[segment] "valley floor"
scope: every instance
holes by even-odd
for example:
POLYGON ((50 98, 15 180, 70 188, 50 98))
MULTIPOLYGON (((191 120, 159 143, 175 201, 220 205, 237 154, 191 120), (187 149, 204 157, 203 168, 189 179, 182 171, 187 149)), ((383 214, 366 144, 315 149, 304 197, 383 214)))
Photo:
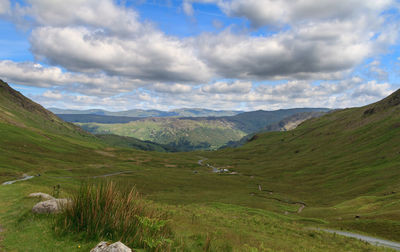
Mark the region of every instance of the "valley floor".
MULTIPOLYGON (((353 213, 360 209, 358 203, 346 202, 339 206, 327 207, 316 207, 309 204, 298 214, 300 205, 285 195, 262 185, 261 192, 257 178, 241 173, 234 175, 213 172, 211 168, 198 163, 200 153, 170 154, 138 152, 133 154, 128 150, 106 148, 94 152, 95 158, 70 165, 67 170, 62 164, 55 162, 51 170, 41 170, 41 176, 35 176, 33 179, 0 186, 0 223, 3 228, 1 247, 5 251, 88 251, 100 241, 84 240, 78 233, 60 237, 53 230, 53 218, 49 216, 39 216, 31 214, 31 208, 39 200, 26 197, 30 193, 39 191, 52 194, 52 186, 60 184, 62 197, 67 197, 84 180, 98 180, 111 179, 136 187, 151 201, 170 216, 173 229, 179 243, 175 248, 176 251, 204 251, 205 246, 209 246, 209 251, 388 251, 391 249, 373 246, 358 240, 311 229, 317 227, 326 227, 347 228, 351 230, 361 230, 361 226, 368 227, 368 219, 353 220, 353 213), (343 219, 337 222, 338 215, 343 219)), ((391 237, 380 231, 378 236, 399 240, 394 232, 391 237)), ((365 200, 377 205, 382 199, 372 197, 365 200)), ((376 230, 364 229, 362 233, 374 234, 376 230)), ((386 197, 396 197, 395 194, 386 197)))

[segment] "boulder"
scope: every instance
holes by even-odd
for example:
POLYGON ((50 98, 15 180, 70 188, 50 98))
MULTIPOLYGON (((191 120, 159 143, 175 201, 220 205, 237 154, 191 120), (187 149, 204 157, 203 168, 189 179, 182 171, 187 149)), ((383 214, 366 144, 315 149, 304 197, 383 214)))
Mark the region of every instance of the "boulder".
POLYGON ((132 252, 132 250, 121 242, 116 242, 112 244, 102 241, 96 247, 89 251, 92 252, 132 252))
POLYGON ((54 197, 48 194, 40 192, 36 193, 33 193, 29 194, 29 198, 30 197, 36 198, 34 197, 40 198, 46 200, 56 199, 54 197))
POLYGON ((52 199, 44 201, 38 203, 32 208, 32 212, 35 213, 42 214, 57 213, 61 211, 69 202, 69 200, 67 199, 52 199))

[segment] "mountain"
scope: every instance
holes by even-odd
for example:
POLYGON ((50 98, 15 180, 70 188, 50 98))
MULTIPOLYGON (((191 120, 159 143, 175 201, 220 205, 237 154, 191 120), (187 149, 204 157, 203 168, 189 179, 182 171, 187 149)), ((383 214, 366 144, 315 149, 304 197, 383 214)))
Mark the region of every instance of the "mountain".
POLYGON ((143 119, 142 117, 137 117, 117 116, 99 115, 97 114, 57 114, 58 117, 68 122, 75 123, 91 123, 91 122, 108 124, 121 123, 126 123, 143 119))
POLYGON ((303 112, 289 116, 280 121, 276 123, 270 124, 263 128, 258 130, 258 132, 251 133, 245 136, 238 141, 230 141, 220 148, 225 148, 229 147, 234 148, 239 147, 243 145, 249 141, 253 140, 256 135, 263 132, 278 131, 286 131, 295 129, 299 125, 303 122, 309 119, 318 117, 322 116, 327 113, 323 110, 321 111, 303 112))
POLYGON ((187 151, 199 149, 215 149, 231 139, 241 139, 246 133, 240 130, 236 129, 234 124, 225 120, 201 119, 201 120, 177 118, 144 118, 144 119, 128 122, 130 123, 114 124, 88 123, 76 123, 84 129, 95 134, 113 134, 132 137, 145 141, 149 141, 164 145, 167 145, 176 150, 183 151, 187 151))
POLYGON ((295 108, 293 109, 283 109, 272 111, 266 111, 260 110, 251 112, 247 112, 239 114, 235 116, 229 117, 222 118, 235 124, 237 128, 249 134, 252 133, 257 132, 266 127, 274 123, 276 123, 286 118, 300 113, 311 112, 326 112, 330 109, 322 108, 295 108))
MULTIPOLYGON (((60 197, 71 197, 71 193, 77 191, 82 182, 111 180, 122 188, 130 189, 134 186, 144 195, 143 201, 152 200, 150 205, 177 225, 171 225, 172 236, 171 250, 203 251, 209 246, 214 251, 263 251, 267 249, 277 251, 387 251, 359 241, 319 231, 315 228, 347 229, 400 242, 399 185, 400 91, 377 103, 363 107, 334 111, 317 118, 308 119, 292 131, 270 132, 258 134, 242 147, 211 151, 180 153, 147 152, 125 148, 113 147, 74 126, 61 120, 1 82, 0 93, 0 178, 1 182, 18 179, 24 174, 35 175, 31 180, 21 181, 11 185, 0 185, 0 219, 2 228, 0 246, 4 251, 67 251, 88 250, 107 237, 83 238, 86 232, 72 232, 65 236, 55 225, 54 216, 43 215, 39 217, 31 213, 32 206, 39 201, 26 196, 33 192, 57 193, 54 188, 59 188, 60 197), (212 168, 228 169, 227 173, 214 173, 212 168)), ((128 146, 132 139, 125 139, 128 146)))
POLYGON ((27 98, 17 91, 13 89, 6 83, 0 80, 0 122, 43 133, 44 134, 49 133, 84 136, 91 137, 91 135, 85 132, 80 128, 70 123, 65 122, 55 115, 38 104, 27 98))
POLYGON ((130 137, 121 136, 110 134, 100 134, 95 136, 111 146, 115 147, 128 148, 147 151, 168 152, 176 151, 175 149, 148 141, 142 141, 138 139, 130 137))
POLYGON ((229 142, 237 141, 245 136, 259 131, 270 125, 278 122, 284 118, 301 113, 328 111, 328 109, 320 108, 300 108, 296 109, 291 109, 272 111, 262 111, 246 112, 233 116, 213 117, 204 117, 154 118, 122 117, 98 115, 60 114, 59 116, 67 121, 75 123, 91 133, 98 134, 113 134, 132 137, 145 141, 149 141, 164 145, 167 145, 176 150, 185 151, 200 149, 216 149, 229 142))
POLYGON ((298 127, 300 124, 309 119, 314 118, 320 117, 326 114, 328 112, 322 111, 315 111, 311 112, 302 112, 285 118, 279 122, 274 124, 269 125, 263 129, 262 128, 261 132, 278 131, 287 131, 292 130, 298 127))
POLYGON ((334 225, 372 233, 383 233, 387 236, 400 238, 400 233, 396 231, 396 236, 392 231, 400 222, 400 216, 397 211, 399 202, 397 193, 400 189, 399 155, 400 131, 400 89, 388 97, 376 103, 363 107, 339 110, 305 121, 295 129, 287 132, 271 132, 258 134, 242 147, 233 149, 229 148, 203 155, 216 167, 230 167, 239 173, 253 176, 262 187, 293 201, 304 202, 309 206, 320 207, 305 215, 318 218, 329 215, 334 225), (365 220, 353 219, 357 216, 365 216, 365 220))
MULTIPOLYGON (((187 108, 171 110, 172 111, 148 110, 136 109, 124 111, 114 112, 99 109, 79 110, 74 110, 54 108, 49 108, 49 110, 58 115, 65 114, 74 115, 78 114, 79 115, 86 114, 93 115, 97 115, 125 117, 142 117, 140 118, 149 117, 198 117, 221 116, 231 116, 236 115, 244 111, 219 110, 215 110, 201 109, 197 108, 191 109, 187 108)), ((71 119, 74 120, 79 120, 77 119, 71 119)), ((72 118, 72 116, 69 117, 72 118)))

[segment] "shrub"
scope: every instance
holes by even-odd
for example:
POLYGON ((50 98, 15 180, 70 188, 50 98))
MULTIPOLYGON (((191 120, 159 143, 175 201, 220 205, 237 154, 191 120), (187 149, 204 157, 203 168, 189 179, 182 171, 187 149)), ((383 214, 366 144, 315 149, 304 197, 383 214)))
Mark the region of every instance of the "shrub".
POLYGON ((145 248, 151 250, 164 250, 170 247, 172 242, 172 232, 168 225, 165 214, 151 207, 149 203, 143 200, 135 189, 127 190, 126 187, 118 186, 112 181, 108 181, 97 184, 83 184, 77 192, 73 194, 72 198, 73 202, 56 218, 55 227, 57 232, 70 232, 81 233, 88 238, 94 240, 107 239, 113 241, 121 241, 133 248, 145 248))

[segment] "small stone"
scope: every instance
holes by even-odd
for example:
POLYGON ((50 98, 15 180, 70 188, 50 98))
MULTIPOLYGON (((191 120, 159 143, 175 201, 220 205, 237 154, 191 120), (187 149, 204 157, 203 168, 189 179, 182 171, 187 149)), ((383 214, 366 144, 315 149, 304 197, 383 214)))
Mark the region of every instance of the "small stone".
POLYGON ((37 193, 33 193, 29 194, 29 197, 36 198, 34 197, 40 198, 46 200, 56 199, 55 198, 48 194, 40 192, 37 193))
POLYGON ((132 252, 132 250, 121 242, 116 242, 112 244, 102 241, 96 247, 89 251, 92 252, 132 252))
POLYGON ((51 199, 49 200, 43 201, 36 204, 32 209, 32 211, 33 213, 42 214, 57 213, 61 211, 70 201, 67 199, 51 199))

